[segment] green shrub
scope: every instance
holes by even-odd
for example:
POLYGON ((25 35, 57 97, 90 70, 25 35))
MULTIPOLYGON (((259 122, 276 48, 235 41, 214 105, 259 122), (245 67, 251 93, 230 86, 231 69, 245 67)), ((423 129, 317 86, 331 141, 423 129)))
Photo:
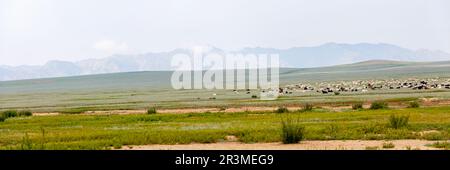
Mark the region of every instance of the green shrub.
POLYGON ((340 92, 336 92, 338 91, 334 92, 334 95, 340 95, 340 92))
POLYGON ((151 109, 150 107, 147 111, 147 114, 156 114, 157 112, 156 108, 152 107, 151 109))
POLYGON ((257 95, 253 95, 250 97, 254 98, 258 98, 258 96, 257 95))
POLYGON ((371 104, 370 109, 374 110, 379 109, 384 109, 388 108, 388 103, 387 103, 383 101, 376 101, 371 104))
POLYGON ((16 117, 17 115, 17 111, 15 110, 6 110, 8 111, 3 111, 2 114, 5 118, 5 119, 13 117, 16 117))
POLYGON ((289 111, 286 107, 282 106, 280 106, 280 108, 279 106, 275 112, 278 113, 288 113, 289 111))
POLYGON ((0 114, 0 122, 4 122, 6 120, 5 116, 1 113, 0 114))
POLYGON ((282 141, 284 144, 288 144, 297 143, 303 140, 305 131, 304 125, 303 127, 297 119, 296 121, 289 118, 285 119, 287 120, 282 120, 282 141))
POLYGON ((397 129, 408 126, 409 116, 401 116, 391 115, 389 119, 389 123, 391 128, 397 129))
POLYGON ((419 108, 420 106, 419 102, 415 101, 413 101, 408 104, 408 108, 419 108))
POLYGON ((18 114, 18 116, 32 116, 32 112, 30 111, 19 111, 18 114))
POLYGON ((306 103, 302 106, 304 107, 299 111, 301 112, 305 112, 314 110, 313 109, 313 105, 308 103, 306 103))
POLYGON ((355 110, 363 109, 363 103, 355 103, 352 105, 352 109, 355 110))
POLYGON ((436 142, 434 143, 430 146, 437 148, 445 149, 449 150, 450 148, 450 142, 436 142))
POLYGON ((326 126, 324 130, 327 135, 328 133, 329 137, 329 138, 334 139, 338 138, 337 137, 337 135, 340 129, 338 128, 340 127, 335 124, 331 124, 327 126, 326 126))

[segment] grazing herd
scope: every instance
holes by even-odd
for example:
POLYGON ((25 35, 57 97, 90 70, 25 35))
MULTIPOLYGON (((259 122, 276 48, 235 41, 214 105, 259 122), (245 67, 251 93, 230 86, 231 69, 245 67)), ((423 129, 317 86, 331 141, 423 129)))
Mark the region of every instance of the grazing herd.
POLYGON ((307 92, 315 92, 324 94, 333 93, 337 94, 340 92, 366 92, 370 90, 382 90, 405 89, 419 90, 434 89, 450 89, 450 79, 435 78, 425 79, 415 79, 411 78, 404 80, 395 79, 385 80, 362 80, 350 81, 328 82, 323 82, 312 84, 305 84, 303 83, 287 85, 287 86, 278 90, 282 94, 290 94, 294 91, 307 92))
MULTIPOLYGON (((355 92, 364 93, 369 91, 382 90, 399 90, 404 89, 417 90, 440 89, 450 89, 450 78, 432 78, 422 79, 410 78, 408 79, 399 79, 377 80, 363 80, 343 81, 327 82, 305 83, 300 83, 287 85, 283 87, 276 89, 266 90, 260 89, 259 91, 262 96, 270 94, 287 95, 295 93, 304 93, 311 92, 309 93, 332 94, 338 95, 342 92, 355 92)), ((233 90, 234 93, 237 94, 243 93, 248 95, 249 94, 254 95, 253 90, 248 89, 241 91, 237 90, 233 90)), ((212 94, 214 95, 208 99, 216 99, 216 94, 212 94)))

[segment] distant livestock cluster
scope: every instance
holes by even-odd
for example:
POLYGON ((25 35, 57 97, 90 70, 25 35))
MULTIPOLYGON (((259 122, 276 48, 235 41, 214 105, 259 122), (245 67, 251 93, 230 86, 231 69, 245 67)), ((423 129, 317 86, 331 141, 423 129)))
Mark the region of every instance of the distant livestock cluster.
POLYGON ((308 84, 302 83, 287 85, 286 87, 278 89, 279 94, 292 94, 292 92, 315 92, 325 94, 331 93, 348 92, 366 92, 370 90, 377 90, 408 89, 416 90, 437 89, 450 89, 450 79, 435 78, 423 79, 414 79, 410 79, 402 80, 397 79, 383 80, 361 80, 349 81, 327 82, 323 82, 312 84, 308 84))

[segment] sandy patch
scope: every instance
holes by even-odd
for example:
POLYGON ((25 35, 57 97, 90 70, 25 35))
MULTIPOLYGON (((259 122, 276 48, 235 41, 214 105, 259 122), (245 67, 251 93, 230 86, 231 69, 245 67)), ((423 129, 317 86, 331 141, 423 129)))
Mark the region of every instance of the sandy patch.
POLYGON ((373 149, 374 148, 386 150, 409 150, 407 149, 416 150, 440 150, 437 148, 426 146, 433 143, 437 141, 415 140, 396 140, 390 141, 368 140, 332 140, 328 141, 303 141, 297 144, 268 143, 256 143, 250 144, 235 142, 226 142, 206 144, 200 144, 196 143, 190 144, 166 145, 153 145, 131 146, 125 146, 120 149, 122 150, 365 150, 369 147, 373 149), (390 143, 394 144, 395 148, 383 148, 383 144, 390 143))
POLYGON ((53 112, 46 112, 42 113, 34 113, 31 115, 36 116, 53 116, 58 115, 61 113, 53 112))

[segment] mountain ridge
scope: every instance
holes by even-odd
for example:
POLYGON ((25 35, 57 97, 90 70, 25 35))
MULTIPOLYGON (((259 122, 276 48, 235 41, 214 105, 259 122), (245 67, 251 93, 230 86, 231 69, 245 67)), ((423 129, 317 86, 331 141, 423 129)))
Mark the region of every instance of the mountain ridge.
MULTIPOLYGON (((450 60, 450 54, 440 51, 433 51, 424 49, 418 50, 411 50, 391 44, 381 43, 374 44, 370 43, 359 43, 355 44, 337 43, 327 43, 319 46, 301 47, 294 47, 286 49, 266 48, 261 47, 245 48, 235 51, 230 51, 230 53, 254 54, 273 53, 279 54, 281 67, 300 68, 310 68, 332 66, 366 61, 377 60, 410 61, 441 61, 450 60)), ((182 49, 178 48, 167 52, 149 53, 130 55, 114 55, 109 57, 98 59, 88 59, 75 62, 52 60, 41 66, 0 66, 0 81, 56 77, 98 74, 126 72, 147 71, 164 71, 173 70, 170 64, 172 56, 179 53, 188 54, 192 54, 192 49, 182 49)), ((222 54, 227 52, 223 50, 212 46, 207 48, 207 51, 222 54)))

